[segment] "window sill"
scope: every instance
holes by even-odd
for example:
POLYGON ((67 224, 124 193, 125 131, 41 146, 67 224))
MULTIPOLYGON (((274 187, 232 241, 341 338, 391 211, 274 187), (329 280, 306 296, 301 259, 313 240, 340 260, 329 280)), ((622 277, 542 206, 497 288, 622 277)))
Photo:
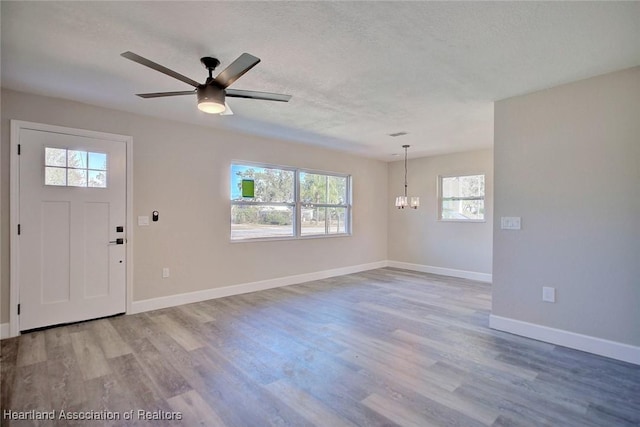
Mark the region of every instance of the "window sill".
POLYGON ((329 239, 345 237, 350 237, 353 235, 350 233, 343 233, 339 234, 319 235, 298 236, 300 237, 293 236, 288 237, 269 237, 261 238, 241 239, 229 240, 229 242, 233 244, 242 243, 265 242, 284 241, 316 240, 317 239, 329 239))
POLYGON ((446 222, 465 223, 486 223, 487 221, 486 219, 482 220, 478 219, 438 219, 438 222, 446 222))

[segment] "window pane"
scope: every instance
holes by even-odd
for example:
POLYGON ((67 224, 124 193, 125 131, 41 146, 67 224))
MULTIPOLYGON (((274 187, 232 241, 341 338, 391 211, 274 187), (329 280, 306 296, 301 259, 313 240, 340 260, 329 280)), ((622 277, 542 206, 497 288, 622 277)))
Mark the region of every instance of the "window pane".
POLYGON ((468 197, 480 197, 484 196, 484 175, 474 175, 472 176, 448 177, 442 177, 442 198, 468 197))
POLYGON ((347 200, 347 178, 338 176, 300 172, 300 182, 301 202, 305 204, 345 204, 347 200))
POLYGON ((327 230, 328 234, 342 234, 346 232, 345 230, 346 208, 328 208, 327 223, 327 230))
POLYGON ((242 200, 242 179, 254 179, 254 196, 251 200, 257 202, 294 203, 294 172, 289 170, 239 165, 232 165, 231 184, 231 200, 242 200))
POLYGON ((67 186, 101 188, 106 188, 107 174, 107 154, 73 150, 45 147, 45 185, 67 186), (91 170, 87 170, 88 164, 91 170))
POLYGON ((460 181, 461 197, 479 197, 484 196, 484 175, 475 175, 473 176, 464 176, 460 177, 460 181))
POLYGON ((76 168, 87 169, 87 152, 85 151, 67 150, 67 166, 71 168, 76 168))
POLYGON ((326 233, 326 221, 327 207, 302 207, 301 212, 302 219, 301 226, 301 236, 316 235, 322 235, 326 233))
POLYGON ((231 212, 231 236, 232 240, 275 237, 290 237, 294 235, 293 222, 294 208, 289 206, 246 206, 232 205, 231 212))
POLYGON ((476 220, 484 220, 484 200, 443 200, 442 215, 442 219, 476 220))
POLYGON ((87 171, 82 169, 67 169, 68 174, 67 177, 67 185, 70 186, 83 187, 87 187, 87 171))
POLYGON ((103 170, 98 171, 92 170, 88 170, 88 187, 99 188, 107 188, 106 181, 106 176, 107 172, 103 170))
POLYGON ((442 177, 442 197, 445 198, 457 197, 459 192, 458 190, 459 182, 457 177, 442 177))
POLYGON ((88 169, 99 170, 103 171, 107 170, 107 155, 104 153, 98 153, 88 152, 88 169))
MULTIPOLYGON (((46 147, 45 150, 45 166, 56 166, 65 167, 67 163, 67 150, 65 149, 52 148, 46 147)), ((46 184, 49 185, 64 185, 62 184, 46 184)))
POLYGON ((314 235, 337 234, 342 234, 346 233, 346 218, 347 208, 319 207, 313 207, 311 208, 302 208, 302 212, 301 235, 306 236, 314 235))
POLYGON ((66 168, 49 167, 45 167, 45 185, 62 186, 66 186, 67 182, 66 172, 66 168))
POLYGON ((328 204, 347 204, 347 177, 332 176, 328 176, 328 204))
POLYGON ((300 174, 300 191, 301 195, 300 199, 302 203, 309 204, 307 203, 326 204, 327 202, 327 176, 323 175, 313 174, 302 172, 300 174))

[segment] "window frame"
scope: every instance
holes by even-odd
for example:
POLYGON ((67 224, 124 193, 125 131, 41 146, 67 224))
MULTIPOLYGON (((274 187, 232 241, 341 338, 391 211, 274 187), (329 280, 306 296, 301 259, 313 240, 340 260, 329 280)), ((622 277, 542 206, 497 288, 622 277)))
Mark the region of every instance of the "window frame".
MULTIPOLYGON (((256 202, 248 200, 234 200, 230 198, 229 213, 233 206, 280 206, 293 207, 293 217, 292 221, 293 235, 289 236, 277 236, 236 239, 232 238, 232 218, 230 218, 230 243, 255 242, 327 238, 347 237, 352 235, 352 176, 348 174, 311 169, 277 165, 265 163, 238 160, 230 161, 228 178, 231 178, 231 172, 234 166, 246 166, 258 168, 276 169, 294 172, 294 177, 293 202, 256 202), (340 205, 327 203, 315 204, 303 203, 301 199, 300 178, 301 173, 331 176, 346 178, 346 199, 345 204, 340 205), (345 232, 343 233, 302 235, 302 208, 309 205, 317 207, 333 207, 346 209, 345 218, 345 232)), ((230 181, 228 188, 232 187, 230 181)))
POLYGON ((484 223, 487 221, 486 216, 486 205, 485 207, 485 211, 482 219, 476 219, 470 218, 466 219, 460 218, 443 218, 443 203, 446 201, 480 200, 482 200, 484 207, 486 200, 486 173, 477 172, 479 173, 468 173, 456 174, 438 175, 437 180, 437 220, 440 222, 450 222, 473 223, 484 223), (482 196, 466 197, 449 197, 447 198, 443 197, 443 180, 447 178, 453 178, 470 177, 472 176, 482 176, 485 185, 482 196))

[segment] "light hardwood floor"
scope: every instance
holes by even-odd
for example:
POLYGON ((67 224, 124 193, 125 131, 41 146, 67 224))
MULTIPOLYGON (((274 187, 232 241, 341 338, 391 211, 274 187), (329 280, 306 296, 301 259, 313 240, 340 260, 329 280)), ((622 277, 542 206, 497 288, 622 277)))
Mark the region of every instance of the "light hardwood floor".
POLYGON ((640 426, 640 367, 488 329, 490 286, 483 283, 388 268, 129 316, 122 316, 34 332, 1 342, 1 425, 145 425, 274 426, 640 426), (67 411, 67 415, 120 415, 120 421, 10 421, 7 411, 24 411, 67 411), (144 415, 169 418, 180 412, 181 420, 148 421, 139 418, 138 410, 151 412, 144 415), (125 413, 134 410, 132 420, 124 420, 125 413))

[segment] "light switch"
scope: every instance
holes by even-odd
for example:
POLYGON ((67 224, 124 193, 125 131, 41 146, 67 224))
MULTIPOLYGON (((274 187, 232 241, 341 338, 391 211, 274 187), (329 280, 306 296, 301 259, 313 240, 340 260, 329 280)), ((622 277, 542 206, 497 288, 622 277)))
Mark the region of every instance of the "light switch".
POLYGON ((148 226, 149 224, 149 216, 138 216, 138 225, 141 226, 148 226))
POLYGON ((521 228, 521 217, 501 217, 501 229, 514 230, 520 230, 521 228))

